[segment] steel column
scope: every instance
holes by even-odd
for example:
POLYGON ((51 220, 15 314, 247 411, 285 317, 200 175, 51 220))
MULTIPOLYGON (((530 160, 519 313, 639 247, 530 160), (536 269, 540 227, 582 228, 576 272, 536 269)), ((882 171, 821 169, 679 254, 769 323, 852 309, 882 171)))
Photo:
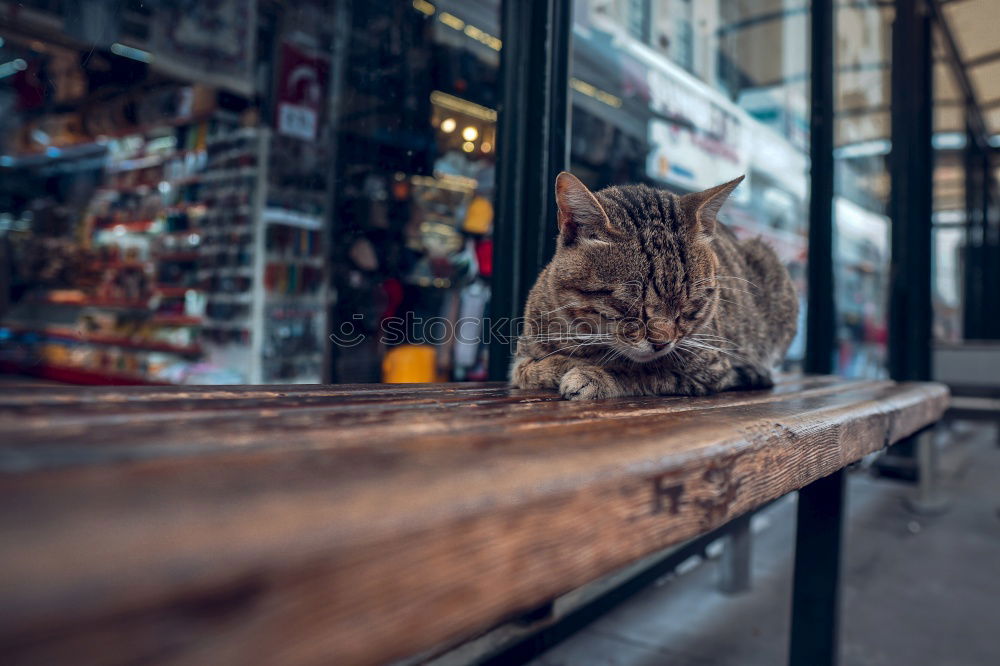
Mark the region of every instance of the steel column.
POLYGON ((892 122, 892 150, 890 156, 891 192, 890 204, 891 236, 889 325, 889 369, 891 377, 898 380, 929 380, 931 373, 931 334, 933 317, 931 295, 932 263, 932 219, 933 193, 931 15, 923 0, 897 0, 892 39, 892 62, 898 64, 893 67, 891 80, 892 122))
POLYGON ((734 520, 731 524, 732 528, 723 540, 724 546, 720 564, 720 571, 719 590, 727 594, 738 594, 749 590, 751 586, 752 564, 752 539, 751 524, 752 514, 746 514, 734 520))
POLYGON ((811 97, 810 152, 811 171, 809 213, 808 280, 808 300, 805 365, 806 372, 828 374, 834 371, 834 354, 836 338, 836 317, 834 295, 833 252, 834 142, 834 57, 835 21, 833 0, 813 0, 811 15, 811 70, 812 74, 811 97))
MULTIPOLYGON (((983 335, 985 317, 984 306, 986 231, 981 207, 983 199, 982 193, 983 185, 980 170, 979 148, 974 140, 974 130, 967 124, 967 141, 963 152, 966 234, 964 250, 964 289, 963 338, 968 339, 981 339, 983 335)), ((967 108, 967 119, 970 112, 967 108)))
MULTIPOLYGON (((505 0, 502 4, 501 101, 499 108, 496 199, 497 211, 494 233, 494 271, 490 315, 494 324, 521 316, 526 297, 538 273, 554 252, 557 229, 554 187, 555 176, 568 166, 569 96, 569 60, 571 56, 572 0, 505 0)), ((506 379, 510 360, 511 340, 495 336, 490 343, 490 378, 496 380, 506 379)), ((499 333, 510 334, 510 327, 502 326, 499 333)))
POLYGON ((838 660, 840 588, 841 559, 846 471, 840 470, 829 476, 817 480, 798 492, 797 521, 793 581, 792 618, 789 660, 790 666, 833 666, 838 660))

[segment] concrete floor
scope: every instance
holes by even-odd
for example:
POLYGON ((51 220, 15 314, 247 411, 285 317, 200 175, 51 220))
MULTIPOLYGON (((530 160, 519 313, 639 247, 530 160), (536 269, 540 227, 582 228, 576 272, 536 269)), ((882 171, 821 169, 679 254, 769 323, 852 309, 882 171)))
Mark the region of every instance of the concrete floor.
MULTIPOLYGON (((871 478, 864 470, 852 473, 848 484, 848 518, 843 594, 841 663, 845 666, 989 666, 1000 664, 1000 449, 991 426, 967 427, 943 453, 944 485, 952 504, 946 514, 919 518, 906 509, 902 500, 914 492, 913 486, 871 478)), ((787 498, 755 519, 752 591, 729 597, 716 590, 717 562, 707 562, 641 593, 569 640, 536 659, 532 666, 664 666, 773 666, 787 661, 795 499, 787 498)))

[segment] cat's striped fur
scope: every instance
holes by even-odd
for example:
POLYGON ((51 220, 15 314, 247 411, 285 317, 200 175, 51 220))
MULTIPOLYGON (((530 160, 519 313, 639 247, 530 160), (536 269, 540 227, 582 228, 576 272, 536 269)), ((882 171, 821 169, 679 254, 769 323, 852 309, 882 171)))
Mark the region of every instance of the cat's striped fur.
POLYGON ((537 279, 526 304, 524 332, 519 338, 511 375, 513 385, 523 388, 556 388, 568 399, 667 394, 701 395, 733 388, 770 387, 773 367, 782 358, 796 332, 797 296, 788 274, 772 250, 760 240, 740 241, 715 218, 720 206, 742 178, 702 192, 681 196, 643 185, 615 186, 592 193, 573 175, 561 173, 556 184, 560 231, 556 254, 537 279))

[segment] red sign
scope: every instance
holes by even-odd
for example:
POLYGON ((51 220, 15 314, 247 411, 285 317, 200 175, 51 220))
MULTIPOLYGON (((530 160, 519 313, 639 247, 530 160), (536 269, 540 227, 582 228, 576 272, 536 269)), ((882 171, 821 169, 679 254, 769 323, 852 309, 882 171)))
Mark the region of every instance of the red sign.
POLYGON ((315 140, 318 136, 326 100, 329 77, 329 60, 323 56, 308 53, 289 43, 284 43, 282 47, 281 66, 278 80, 275 124, 279 133, 288 136, 305 140, 315 140))

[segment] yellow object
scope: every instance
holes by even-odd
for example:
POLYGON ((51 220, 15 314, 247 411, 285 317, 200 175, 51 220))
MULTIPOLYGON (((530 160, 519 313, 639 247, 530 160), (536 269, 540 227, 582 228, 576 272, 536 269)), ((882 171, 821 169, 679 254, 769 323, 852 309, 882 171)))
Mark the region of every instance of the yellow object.
POLYGON ((463 228, 466 232, 476 234, 483 234, 488 233, 491 227, 494 213, 492 204, 487 198, 480 196, 476 196, 469 204, 464 223, 463 228))
POLYGON ((386 383, 426 383, 439 381, 436 369, 436 351, 434 347, 427 345, 403 345, 389 349, 382 362, 382 380, 386 383))

